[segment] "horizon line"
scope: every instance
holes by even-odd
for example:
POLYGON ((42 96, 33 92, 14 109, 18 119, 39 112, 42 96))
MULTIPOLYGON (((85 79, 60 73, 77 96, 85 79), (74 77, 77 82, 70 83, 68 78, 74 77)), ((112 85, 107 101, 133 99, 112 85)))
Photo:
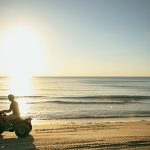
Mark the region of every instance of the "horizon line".
MULTIPOLYGON (((101 77, 134 77, 132 78, 136 77, 134 78, 139 77, 143 78, 141 77, 145 78, 148 77, 149 79, 150 76, 116 76, 118 75, 114 76, 97 76, 85 75, 77 76, 79 75, 75 76, 71 76, 73 75, 67 76, 63 76, 65 75, 60 76, 56 76, 52 75, 54 76, 48 75, 39 75, 35 76, 28 76, 32 78, 32 77, 39 78, 50 78, 48 77, 55 78, 62 78, 60 77, 64 78, 62 77, 67 78, 82 78, 86 77, 84 78, 88 77, 86 78, 91 77, 91 78, 94 77, 92 78, 96 77, 94 78, 98 77, 96 78, 101 77)), ((1 76, 0 74, 0 78, 8 78, 12 76, 1 76)))

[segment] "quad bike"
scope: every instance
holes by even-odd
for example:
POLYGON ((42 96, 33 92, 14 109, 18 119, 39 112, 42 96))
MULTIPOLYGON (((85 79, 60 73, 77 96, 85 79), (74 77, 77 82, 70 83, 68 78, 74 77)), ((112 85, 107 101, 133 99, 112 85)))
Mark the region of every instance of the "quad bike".
POLYGON ((24 119, 22 118, 18 118, 8 121, 7 119, 7 115, 3 112, 0 111, 0 134, 1 134, 5 131, 14 132, 15 130, 15 134, 20 138, 25 137, 31 132, 32 128, 31 120, 33 120, 29 117, 24 119))

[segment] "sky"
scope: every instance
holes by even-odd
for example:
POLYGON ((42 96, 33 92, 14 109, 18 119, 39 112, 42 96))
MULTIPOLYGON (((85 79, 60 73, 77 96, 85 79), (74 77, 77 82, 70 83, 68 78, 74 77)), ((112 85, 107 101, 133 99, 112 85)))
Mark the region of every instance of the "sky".
POLYGON ((0 0, 0 76, 9 75, 15 76, 17 74, 25 75, 46 76, 150 76, 150 0, 20 0, 0 0))

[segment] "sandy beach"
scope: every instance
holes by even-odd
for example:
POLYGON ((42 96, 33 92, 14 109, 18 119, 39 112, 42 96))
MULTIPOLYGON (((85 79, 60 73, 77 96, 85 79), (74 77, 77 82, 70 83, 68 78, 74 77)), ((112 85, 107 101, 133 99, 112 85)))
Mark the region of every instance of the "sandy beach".
POLYGON ((102 149, 116 149, 149 150, 150 148, 150 121, 146 121, 142 121, 130 122, 102 122, 104 123, 98 122, 83 122, 77 121, 71 122, 73 121, 64 122, 42 121, 34 123, 32 132, 28 137, 19 139, 16 136, 14 132, 4 132, 0 137, 0 149, 15 150, 27 150, 38 149, 45 150, 50 149, 54 150, 61 149, 102 149))

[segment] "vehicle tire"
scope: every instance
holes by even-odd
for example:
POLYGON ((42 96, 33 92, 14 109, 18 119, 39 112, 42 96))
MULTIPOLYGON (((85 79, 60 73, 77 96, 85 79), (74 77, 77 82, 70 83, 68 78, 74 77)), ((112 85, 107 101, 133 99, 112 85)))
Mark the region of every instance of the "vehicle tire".
POLYGON ((15 128, 15 134, 20 138, 26 137, 29 133, 30 131, 30 126, 26 123, 19 123, 15 128))
POLYGON ((30 123, 29 128, 30 126, 29 134, 32 130, 32 125, 30 123))
POLYGON ((4 131, 4 127, 3 124, 0 123, 0 133, 1 135, 4 131))

